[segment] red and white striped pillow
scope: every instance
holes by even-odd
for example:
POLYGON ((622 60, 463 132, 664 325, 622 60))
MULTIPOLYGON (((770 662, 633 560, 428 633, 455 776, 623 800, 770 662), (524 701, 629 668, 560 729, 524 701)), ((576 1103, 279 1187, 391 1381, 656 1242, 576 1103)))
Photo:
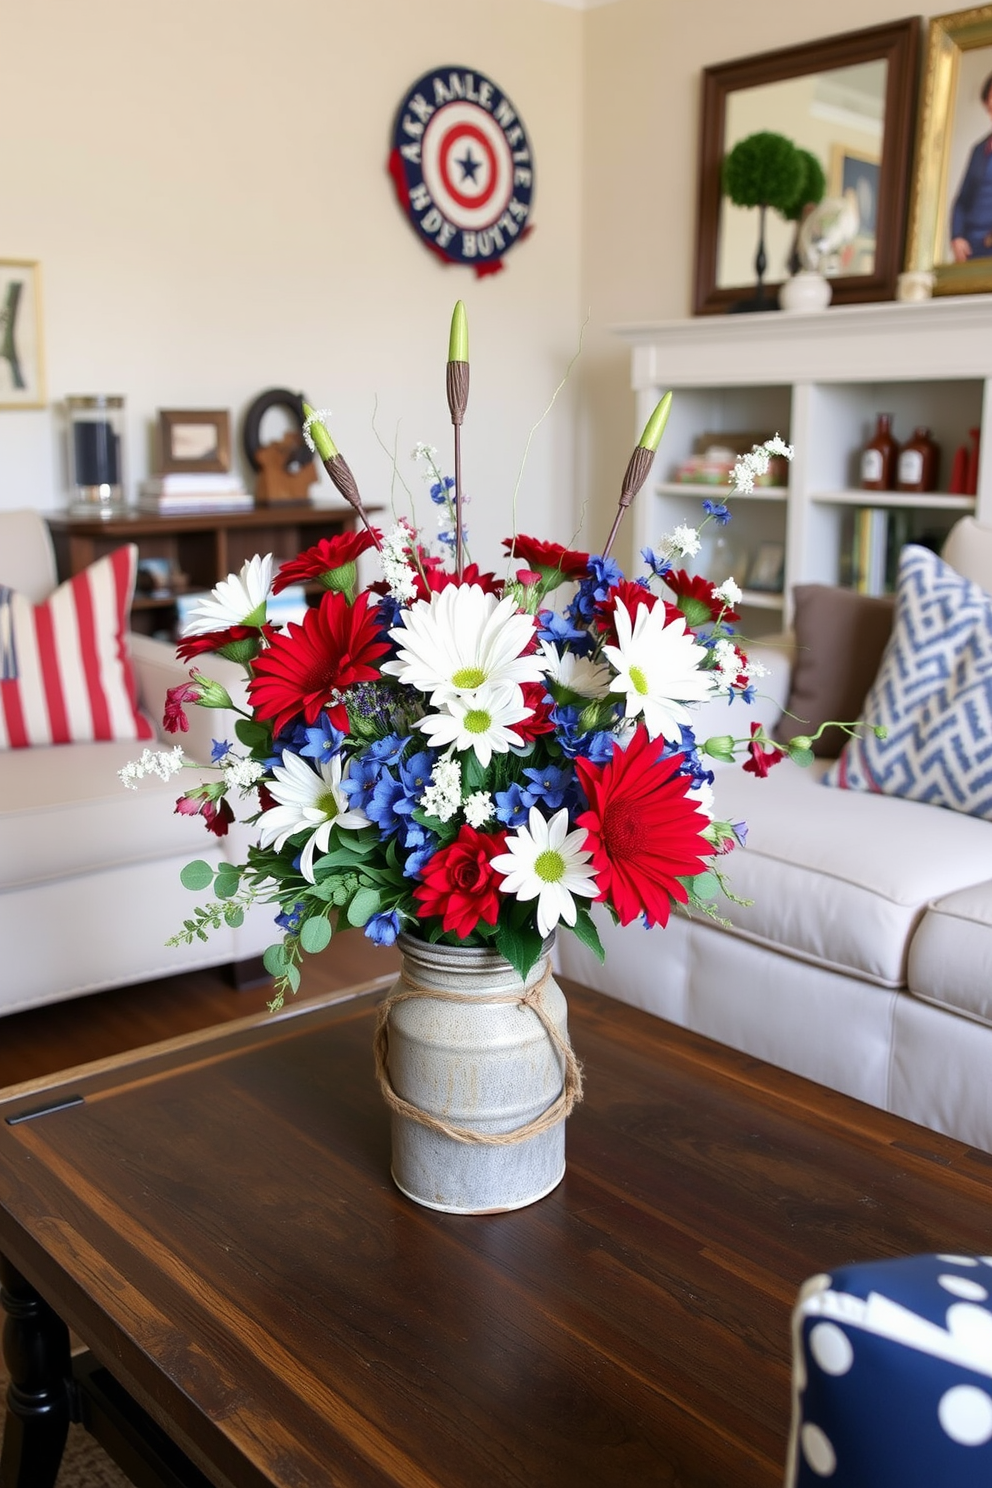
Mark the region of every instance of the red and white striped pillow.
POLYGON ((127 626, 138 552, 134 544, 123 546, 59 587, 44 603, 36 606, 18 592, 0 585, 0 749, 101 740, 153 739, 152 723, 138 711, 136 687, 127 641, 127 626))

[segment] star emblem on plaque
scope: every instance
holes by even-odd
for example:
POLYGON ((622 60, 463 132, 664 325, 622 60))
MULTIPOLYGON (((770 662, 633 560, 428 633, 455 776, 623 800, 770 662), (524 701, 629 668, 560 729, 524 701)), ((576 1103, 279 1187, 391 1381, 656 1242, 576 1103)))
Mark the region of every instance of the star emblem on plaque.
POLYGON ((534 158, 526 130, 511 100, 492 80, 470 67, 445 65, 423 75, 407 90, 395 116, 388 167, 401 208, 421 241, 447 263, 469 265, 480 276, 499 272, 506 254, 529 233, 534 186, 534 158))

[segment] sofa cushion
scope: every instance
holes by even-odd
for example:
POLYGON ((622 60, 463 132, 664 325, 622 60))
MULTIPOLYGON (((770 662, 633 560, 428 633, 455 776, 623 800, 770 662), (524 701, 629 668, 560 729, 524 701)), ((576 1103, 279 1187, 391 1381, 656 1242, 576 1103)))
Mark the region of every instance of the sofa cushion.
POLYGON ((133 742, 103 742, 73 745, 70 749, 54 746, 12 751, 0 756, 0 891, 114 866, 188 854, 193 860, 204 847, 204 836, 187 819, 173 815, 174 802, 192 780, 173 778, 166 783, 153 776, 142 780, 137 790, 125 790, 116 772, 137 753, 133 742))
POLYGON ((892 988, 906 985, 908 943, 929 902, 981 881, 988 875, 992 843, 992 829, 979 819, 888 796, 824 790, 819 783, 827 762, 815 762, 807 771, 784 759, 762 781, 737 769, 720 770, 716 787, 720 817, 748 822, 748 845, 721 861, 733 892, 754 902, 749 908, 720 900, 719 910, 742 935, 824 967, 860 976, 892 988))
POLYGON ((136 545, 124 545, 63 584, 40 604, 7 586, 0 587, 0 749, 11 750, 33 746, 105 740, 154 738, 153 726, 137 709, 136 688, 128 648, 126 628, 133 588, 137 551, 136 545))
POLYGON ((869 725, 884 725, 888 735, 879 740, 870 728, 849 741, 825 782, 846 789, 906 797, 992 820, 992 599, 976 584, 964 578, 929 550, 910 545, 903 549, 899 567, 896 612, 892 636, 877 677, 865 701, 864 718, 869 725))
POLYGON ((911 945, 908 970, 909 990, 916 996, 992 1025, 992 879, 942 897, 930 905, 911 945))
MULTIPOLYGON (((875 678, 892 629, 894 602, 892 596, 874 597, 826 584, 796 585, 793 591, 795 652, 790 691, 783 717, 776 728, 776 737, 785 740, 796 734, 815 734, 821 725, 832 720, 850 721, 860 717, 867 693, 875 678)), ((815 756, 836 759, 847 737, 837 728, 829 728, 812 744, 815 756)))

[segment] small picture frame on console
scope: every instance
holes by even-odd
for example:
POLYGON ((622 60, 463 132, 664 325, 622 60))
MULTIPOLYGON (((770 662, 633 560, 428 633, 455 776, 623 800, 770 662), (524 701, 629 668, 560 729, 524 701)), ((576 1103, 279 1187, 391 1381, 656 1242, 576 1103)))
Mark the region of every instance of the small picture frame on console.
POLYGON ((228 410, 159 410, 160 454, 159 468, 162 473, 201 472, 227 473, 231 467, 230 417, 228 410))

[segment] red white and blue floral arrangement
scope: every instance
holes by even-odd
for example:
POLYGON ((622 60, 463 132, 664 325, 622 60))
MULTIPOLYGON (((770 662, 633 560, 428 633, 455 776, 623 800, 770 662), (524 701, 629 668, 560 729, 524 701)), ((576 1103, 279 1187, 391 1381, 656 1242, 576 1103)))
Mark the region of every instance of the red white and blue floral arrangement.
MULTIPOLYGON (((775 744, 760 726, 701 740, 692 732, 693 708, 714 697, 751 702, 762 674, 735 634, 741 590, 732 578, 717 586, 680 566, 700 550, 700 529, 680 527, 643 554, 644 574, 629 580, 611 555, 621 517, 647 476, 667 421, 671 394, 659 402, 628 465, 611 534, 598 555, 518 533, 506 539, 506 573, 483 572, 469 559, 463 515, 460 432, 468 398, 468 340, 461 301, 452 320, 446 383, 454 434, 454 476, 443 476, 434 449, 417 446, 440 522, 436 553, 405 518, 384 535, 372 525, 350 471, 319 416, 306 409, 305 436, 360 519, 356 529, 324 540, 277 568, 272 555, 254 557, 195 606, 176 650, 192 667, 188 684, 169 690, 164 723, 173 734, 188 730, 187 705, 237 712, 236 740, 215 740, 211 762, 218 778, 193 786, 177 801, 176 812, 202 817, 210 833, 224 837, 239 805, 258 834, 244 864, 188 864, 182 879, 191 890, 213 889, 214 902, 198 908, 172 943, 189 942, 224 924, 237 925, 256 899, 276 904, 282 938, 265 953, 278 1004, 299 986, 302 954, 323 951, 336 928, 359 927, 378 945, 392 945, 401 931, 429 941, 491 947, 525 978, 549 935, 562 925, 603 956, 590 906, 602 902, 615 922, 665 926, 673 906, 715 914, 714 901, 727 889, 719 859, 745 840, 745 824, 720 819, 709 762, 743 758, 743 769, 761 776, 787 754, 803 764, 812 759, 808 735, 775 744), (269 596, 300 583, 324 590, 301 622, 278 627, 266 619, 269 596), (198 669, 210 653, 241 663, 247 676, 247 709, 236 708, 227 689, 198 669), (383 578, 359 591, 356 560, 375 549, 383 578)), ((739 459, 728 493, 748 491, 774 455, 793 456, 778 437, 739 459)), ((151 772, 168 778, 188 764, 180 748, 147 752, 120 772, 126 786, 151 772)), ((731 516, 724 500, 704 500, 704 523, 725 524, 731 516)))

